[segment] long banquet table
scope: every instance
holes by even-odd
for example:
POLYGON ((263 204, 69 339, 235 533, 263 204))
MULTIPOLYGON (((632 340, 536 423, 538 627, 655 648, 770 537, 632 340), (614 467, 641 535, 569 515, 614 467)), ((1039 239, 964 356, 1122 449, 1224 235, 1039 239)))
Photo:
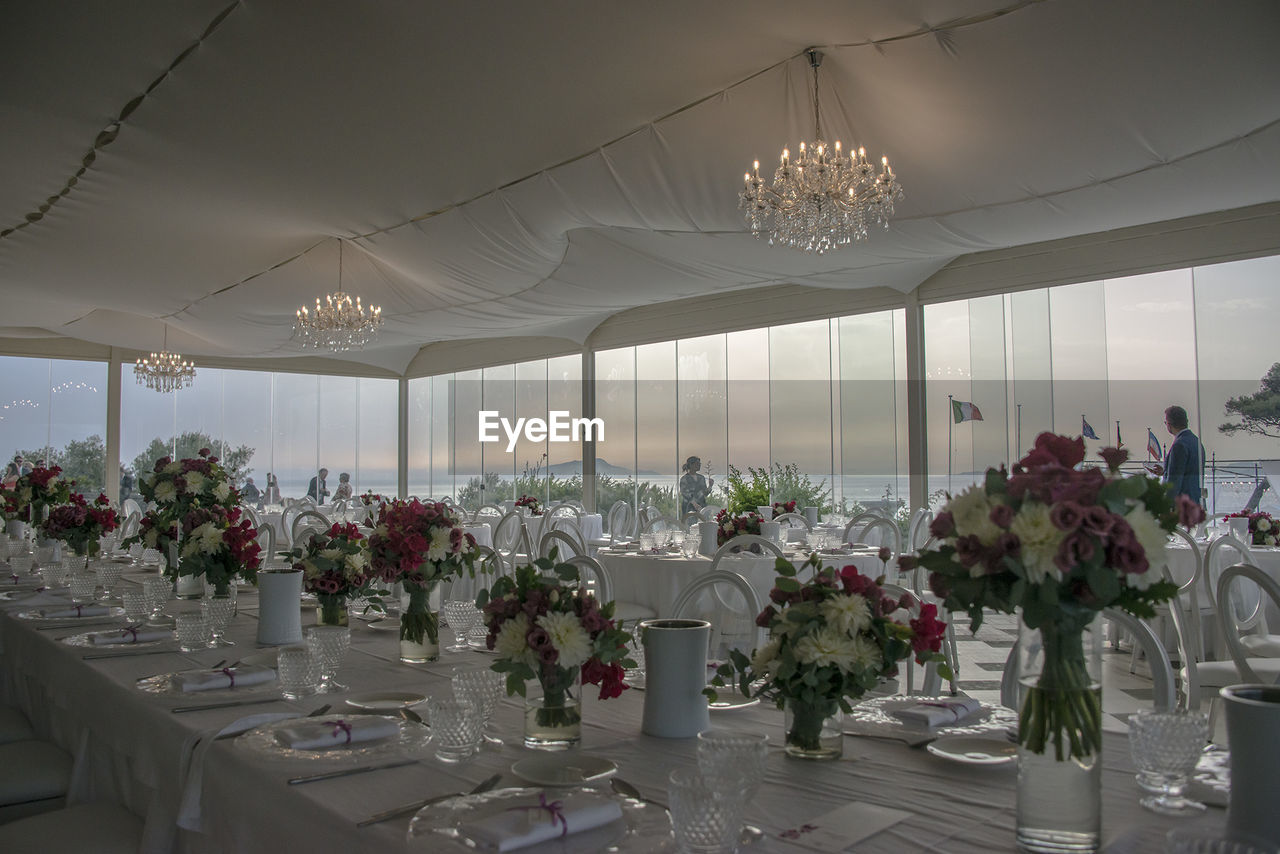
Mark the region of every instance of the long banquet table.
MULTIPOLYGON (((288 762, 252 754, 232 740, 212 742, 203 769, 198 829, 173 829, 192 743, 247 715, 291 711, 304 713, 327 701, 341 709, 342 694, 177 715, 168 710, 182 701, 145 694, 133 685, 140 677, 247 656, 255 651, 254 595, 248 592, 228 633, 236 647, 81 661, 83 651, 58 640, 83 629, 42 631, 13 615, 34 602, 5 603, 0 624, 4 694, 27 712, 41 733, 75 752, 78 765, 71 799, 120 801, 147 819, 147 852, 241 852, 410 850, 406 841, 407 817, 357 830, 355 822, 377 811, 415 799, 467 789, 493 773, 503 773, 502 786, 521 785, 510 771, 511 763, 530 754, 520 746, 521 707, 515 699, 502 702, 495 720, 508 744, 460 765, 446 766, 427 756, 415 764, 300 786, 286 785, 288 776, 336 767, 327 763, 288 762)), ((890 739, 846 737, 844 760, 822 764, 790 760, 774 747, 763 786, 750 809, 750 820, 771 835, 750 851, 800 851, 776 835, 854 801, 908 811, 906 819, 856 845, 859 852, 941 851, 982 853, 1013 850, 1015 771, 1010 767, 982 768, 958 765, 890 739)), ((584 696, 584 750, 616 761, 622 777, 656 800, 666 801, 665 780, 671 769, 695 763, 695 741, 652 738, 639 734, 644 693, 630 690, 603 705, 589 687, 584 696)), ((448 691, 448 678, 455 665, 482 666, 493 660, 482 652, 444 653, 440 662, 420 667, 398 664, 396 633, 371 630, 356 622, 351 651, 338 677, 353 692, 396 690, 438 695, 448 691)), ((1171 820, 1141 810, 1124 735, 1104 733, 1104 835, 1113 851, 1159 852, 1171 820)), ((713 713, 713 724, 768 732, 779 744, 783 715, 770 705, 713 713)), ((1205 815, 1176 823, 1222 828, 1224 811, 1210 808, 1205 815)), ((650 838, 638 850, 671 850, 650 838)))

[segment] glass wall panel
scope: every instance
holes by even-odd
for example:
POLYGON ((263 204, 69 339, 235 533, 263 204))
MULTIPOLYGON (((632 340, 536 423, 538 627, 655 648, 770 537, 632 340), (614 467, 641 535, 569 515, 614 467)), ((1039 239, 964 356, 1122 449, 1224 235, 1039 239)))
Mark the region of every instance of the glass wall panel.
POLYGON ((898 350, 903 341, 898 328, 904 321, 903 312, 882 312, 841 318, 835 322, 838 341, 838 411, 840 426, 837 461, 840 469, 836 499, 845 512, 871 508, 896 510, 899 500, 904 497, 905 479, 899 482, 899 472, 906 474, 900 460, 906 449, 905 441, 900 441, 897 408, 901 392, 897 376, 898 350))
POLYGON ((431 484, 432 456, 432 392, 434 379, 430 377, 412 379, 408 381, 408 420, 409 424, 408 451, 408 495, 429 495, 433 492, 431 484))
POLYGON ((676 343, 672 341, 636 347, 636 394, 637 478, 639 482, 653 484, 653 489, 643 491, 640 497, 643 504, 656 506, 663 514, 674 517, 678 511, 676 493, 680 464, 677 460, 677 420, 676 343))
POLYGON ((1049 291, 1052 326, 1051 346, 1053 357, 1054 401, 1054 422, 1065 432, 1083 435, 1085 422, 1098 437, 1097 441, 1085 439, 1090 457, 1100 448, 1115 446, 1115 427, 1110 414, 1109 378, 1106 314, 1106 283, 1098 281, 1054 288, 1049 291))
POLYGON ((833 453, 830 321, 823 320, 769 328, 769 373, 770 389, 769 418, 772 501, 796 501, 798 505, 809 505, 817 495, 828 496, 834 467, 833 453))
POLYGON ((132 364, 125 364, 121 366, 122 375, 121 396, 121 441, 120 458, 122 470, 128 468, 135 477, 152 470, 155 459, 175 454, 174 441, 177 434, 177 395, 159 393, 136 383, 132 364))
POLYGON ((272 471, 277 479, 282 498, 301 498, 306 496, 311 477, 316 477, 320 466, 317 437, 320 423, 319 398, 320 377, 316 376, 276 373, 274 377, 273 410, 273 448, 272 471))
MULTIPOLYGON (((546 360, 547 395, 544 413, 557 412, 566 413, 571 426, 573 419, 582 417, 582 356, 573 355, 546 360)), ((547 441, 547 469, 556 476, 548 479, 548 486, 555 484, 555 491, 547 495, 551 501, 582 501, 582 450, 581 435, 579 441, 572 441, 572 430, 569 426, 570 441, 547 441)), ((539 417, 549 417, 545 413, 539 417)))
MULTIPOLYGON (((483 370, 473 370, 455 374, 453 382, 452 414, 453 432, 453 465, 454 487, 447 494, 459 501, 459 496, 478 494, 483 471, 482 445, 478 440, 478 415, 483 406, 483 370)), ((434 499, 443 495, 434 495, 434 499)))
POLYGON ((397 437, 398 381, 390 379, 361 378, 358 382, 358 411, 356 457, 356 470, 353 474, 353 497, 369 491, 385 495, 396 495, 398 482, 397 467, 398 444, 397 437))
POLYGON ((971 353, 968 300, 925 306, 926 411, 928 420, 929 490, 931 494, 940 489, 955 491, 973 482, 973 435, 982 422, 970 421, 955 424, 952 402, 973 403, 981 410, 985 402, 974 399, 970 365, 971 353))
POLYGON ((745 475, 751 467, 767 470, 770 466, 771 401, 770 364, 770 336, 767 327, 730 333, 726 337, 727 370, 729 393, 727 404, 728 455, 726 460, 704 460, 704 471, 708 469, 718 488, 712 492, 719 505, 727 503, 721 490, 730 463, 745 475))
MULTIPOLYGON (((498 504, 516 497, 513 485, 522 460, 529 466, 540 466, 537 472, 530 471, 530 486, 525 490, 545 501, 541 487, 545 474, 545 466, 542 457, 545 444, 539 443, 535 452, 530 444, 522 436, 514 452, 508 450, 509 440, 504 430, 497 429, 498 441, 482 445, 485 476, 484 487, 477 496, 472 489, 465 492, 462 503, 469 508, 475 508, 484 503, 498 504)), ((514 426, 518 417, 530 415, 529 409, 541 413, 545 408, 545 363, 537 363, 541 375, 535 383, 539 392, 537 406, 521 408, 519 399, 522 384, 519 380, 518 366, 504 365, 485 369, 483 373, 483 410, 496 412, 514 426)))
POLYGON ((224 370, 222 374, 222 401, 234 416, 222 419, 222 432, 219 438, 223 461, 229 462, 239 474, 237 485, 242 485, 251 477, 260 491, 266 488, 266 473, 272 470, 273 444, 272 417, 272 392, 273 374, 265 372, 224 370))
POLYGON ((454 375, 432 377, 431 454, 431 490, 418 494, 424 498, 428 497, 437 498, 454 493, 455 485, 453 447, 454 441, 452 410, 454 403, 454 375))
POLYGON ((63 470, 63 477, 76 482, 76 489, 93 498, 105 487, 106 363, 18 357, 0 357, 0 449, 5 467, 19 454, 32 467, 42 459, 48 465, 59 465, 63 470))
POLYGON ((1001 296, 992 296, 968 301, 970 345, 970 400, 977 405, 983 417, 982 421, 955 425, 952 417, 953 429, 964 433, 964 427, 970 427, 972 456, 963 467, 972 472, 975 482, 989 466, 997 466, 1009 459, 1010 446, 1006 388, 1006 362, 1004 302, 1001 296))
POLYGON ((1011 416, 1014 438, 1012 458, 1021 458, 1040 432, 1054 429, 1053 381, 1053 363, 1051 355, 1050 312, 1048 292, 1044 289, 1013 294, 1005 297, 1009 319, 1011 364, 1009 372, 1013 401, 1011 416))
MULTIPOLYGON (((677 460, 682 475, 685 462, 690 456, 698 456, 702 463, 702 474, 711 476, 713 493, 718 482, 715 476, 717 462, 724 471, 724 462, 728 457, 728 401, 727 342, 725 334, 677 341, 678 411, 678 445, 677 460)), ((723 504, 709 496, 709 504, 723 504)))
POLYGON ((604 437, 596 443, 596 507, 605 516, 617 501, 626 500, 634 509, 636 502, 636 413, 635 352, 634 347, 595 352, 596 400, 596 415, 605 424, 604 437))

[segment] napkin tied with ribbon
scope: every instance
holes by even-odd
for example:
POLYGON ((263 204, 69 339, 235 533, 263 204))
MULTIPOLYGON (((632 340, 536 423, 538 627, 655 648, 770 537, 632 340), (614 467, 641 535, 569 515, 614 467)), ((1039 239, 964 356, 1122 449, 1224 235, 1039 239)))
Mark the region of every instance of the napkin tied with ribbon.
POLYGON ((548 840, 587 831, 606 825, 623 817, 619 802, 604 795, 587 792, 570 792, 558 797, 542 792, 537 794, 511 800, 508 809, 462 826, 466 837, 486 844, 500 852, 507 852, 529 847, 548 840))
POLYGON ((139 644, 162 640, 171 640, 174 636, 172 630, 164 629, 148 629, 138 626, 128 626, 120 629, 92 632, 87 635, 88 641, 94 645, 139 644))
POLYGON ((199 692, 213 690, 244 687, 270 682, 276 680, 276 672, 269 667, 254 665, 240 665, 234 668, 186 671, 175 674, 174 683, 185 693, 199 692))
POLYGON ((923 700, 911 706, 891 711, 893 716, 907 723, 925 726, 931 728, 959 723, 981 708, 980 702, 966 695, 959 695, 954 697, 923 700))
POLYGON ((74 605, 70 607, 42 609, 38 612, 41 617, 48 619, 75 618, 106 615, 110 612, 108 607, 99 605, 74 605))
POLYGON ((350 718, 330 718, 302 721, 279 728, 276 732, 276 739, 282 745, 291 749, 312 750, 376 741, 392 737, 400 732, 398 720, 374 715, 362 715, 350 718))

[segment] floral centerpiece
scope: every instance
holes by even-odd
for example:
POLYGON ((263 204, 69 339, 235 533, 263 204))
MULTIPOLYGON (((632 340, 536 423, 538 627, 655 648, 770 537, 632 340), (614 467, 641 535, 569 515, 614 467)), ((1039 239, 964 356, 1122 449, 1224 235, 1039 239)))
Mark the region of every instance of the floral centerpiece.
POLYGON ((354 523, 334 524, 326 533, 313 533, 307 541, 290 552, 295 568, 302 571, 304 589, 315 594, 319 604, 318 625, 347 625, 346 603, 349 598, 359 596, 377 598, 377 592, 371 587, 375 577, 370 563, 368 541, 354 523))
POLYGON ((619 696, 625 688, 622 682, 624 668, 636 665, 625 656, 631 637, 613 620, 614 602, 600 604, 581 583, 577 567, 570 564, 554 564, 551 558, 541 558, 532 565, 518 568, 513 577, 498 578, 490 590, 482 590, 477 599, 488 629, 487 646, 499 656, 491 669, 506 674, 508 695, 526 695, 526 682, 536 678, 542 687, 542 696, 533 700, 526 712, 525 746, 539 748, 558 748, 575 745, 580 739, 581 714, 577 699, 571 695, 580 673, 584 683, 599 685, 601 700, 619 696))
POLYGON ((774 518, 784 514, 797 513, 797 500, 792 500, 785 502, 773 502, 772 509, 774 518))
POLYGON ((230 511, 237 508, 240 500, 228 473, 208 448, 201 448, 197 457, 174 460, 167 456, 156 460, 152 471, 139 477, 138 488, 145 502, 155 506, 141 518, 138 533, 125 541, 126 546, 141 542, 145 547, 159 550, 165 558, 169 558, 182 521, 185 534, 185 520, 193 509, 215 507, 230 511))
MULTIPOLYGON (((860 574, 856 567, 824 568, 816 555, 797 568, 783 558, 776 562, 777 579, 770 593, 770 602, 756 618, 756 624, 769 631, 768 641, 748 658, 741 650, 731 650, 729 662, 720 666, 711 685, 723 687, 726 679, 735 679, 743 695, 768 698, 787 711, 786 751, 799 758, 832 759, 841 756, 840 713, 851 711, 851 703, 883 680, 897 675, 899 662, 914 654, 917 662, 942 661, 941 642, 947 624, 938 621, 936 606, 924 603, 914 618, 905 611, 918 603, 908 592, 896 598, 886 594, 879 581, 860 574), (808 568, 815 572, 809 581, 801 583, 796 576, 808 568), (901 610, 903 619, 893 616, 901 610)), ((945 663, 938 668, 946 674, 945 663)))
POLYGON ((761 524, 764 520, 758 512, 752 511, 734 516, 727 508, 718 512, 715 520, 717 524, 717 546, 722 546, 732 538, 742 534, 748 534, 761 535, 761 524))
POLYGON ((1090 625, 1104 608, 1118 608, 1140 617, 1153 617, 1154 605, 1174 597, 1177 585, 1159 578, 1169 534, 1178 524, 1191 526, 1203 520, 1203 509, 1182 495, 1175 501, 1166 485, 1146 476, 1121 477, 1120 468, 1129 452, 1111 447, 1100 452, 1108 468, 1080 467, 1086 454, 1083 439, 1042 433, 1030 453, 1009 471, 989 469, 983 482, 950 499, 930 527, 940 546, 917 559, 930 572, 929 585, 951 611, 967 611, 974 631, 982 622, 984 608, 1019 614, 1023 699, 1020 711, 1019 742, 1021 746, 1018 833, 1020 847, 1032 850, 1050 850, 1053 838, 1064 831, 1096 846, 1100 822, 1100 780, 1101 696, 1097 671, 1100 646, 1090 625), (1033 789, 1047 779, 1056 779, 1055 796, 1033 789), (1027 654, 1032 648, 1042 651, 1033 659, 1027 654))
POLYGON ((527 508, 531 516, 538 516, 542 515, 543 511, 537 498, 530 495, 522 494, 514 503, 515 508, 527 508))
POLYGON ((3 491, 6 518, 36 525, 42 522, 47 508, 65 503, 70 500, 70 485, 60 477, 62 469, 55 465, 50 467, 36 466, 30 473, 20 476, 11 488, 3 491))
POLYGON ((439 637, 438 616, 429 607, 430 594, 441 580, 458 575, 464 570, 473 575, 476 550, 475 538, 465 532, 450 506, 442 503, 397 500, 382 504, 373 534, 368 539, 371 567, 375 576, 388 583, 401 582, 409 597, 408 607, 402 611, 400 628, 401 660, 414 663, 436 660, 439 655, 439 637))
POLYGON ((253 582, 260 564, 260 547, 256 539, 257 533, 250 520, 242 517, 239 507, 228 509, 219 505, 205 506, 194 506, 178 520, 181 527, 180 560, 177 567, 168 567, 167 574, 169 578, 186 577, 201 578, 211 586, 215 596, 223 597, 228 595, 232 583, 237 575, 253 582))
POLYGON ((100 546, 99 541, 101 537, 115 530, 118 526, 118 518, 107 497, 101 493, 91 504, 80 494, 70 494, 68 503, 58 505, 49 512, 48 517, 41 525, 41 530, 45 537, 66 542, 78 556, 91 556, 98 553, 100 546))
POLYGON ((1227 515, 1225 519, 1242 518, 1248 518, 1249 545, 1258 546, 1276 546, 1280 541, 1280 529, 1277 522, 1269 513, 1263 512, 1248 513, 1240 512, 1227 515))

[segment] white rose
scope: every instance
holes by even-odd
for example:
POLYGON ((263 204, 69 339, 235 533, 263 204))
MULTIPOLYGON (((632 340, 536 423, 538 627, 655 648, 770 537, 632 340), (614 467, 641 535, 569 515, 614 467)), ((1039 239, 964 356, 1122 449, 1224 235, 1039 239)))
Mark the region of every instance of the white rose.
POLYGON ((359 551, 346 556, 346 566, 351 570, 358 572, 362 571, 368 564, 368 558, 365 552, 359 551))
MULTIPOLYGON (((1021 556, 1028 583, 1039 584, 1047 578, 1058 581, 1062 575, 1053 560, 1065 535, 1051 521, 1049 508, 1044 504, 1029 500, 1024 503, 1011 524, 1010 531, 1019 538, 1021 545, 1021 556)), ((975 568, 982 571, 979 563, 975 568)))
POLYGON ((1268 546, 1276 546, 1278 541, 1276 536, 1272 535, 1264 537, 1264 544, 1268 546))
POLYGON ((1258 520, 1256 524, 1256 530, 1260 532, 1265 532, 1271 530, 1272 526, 1270 521, 1264 517, 1258 520))

